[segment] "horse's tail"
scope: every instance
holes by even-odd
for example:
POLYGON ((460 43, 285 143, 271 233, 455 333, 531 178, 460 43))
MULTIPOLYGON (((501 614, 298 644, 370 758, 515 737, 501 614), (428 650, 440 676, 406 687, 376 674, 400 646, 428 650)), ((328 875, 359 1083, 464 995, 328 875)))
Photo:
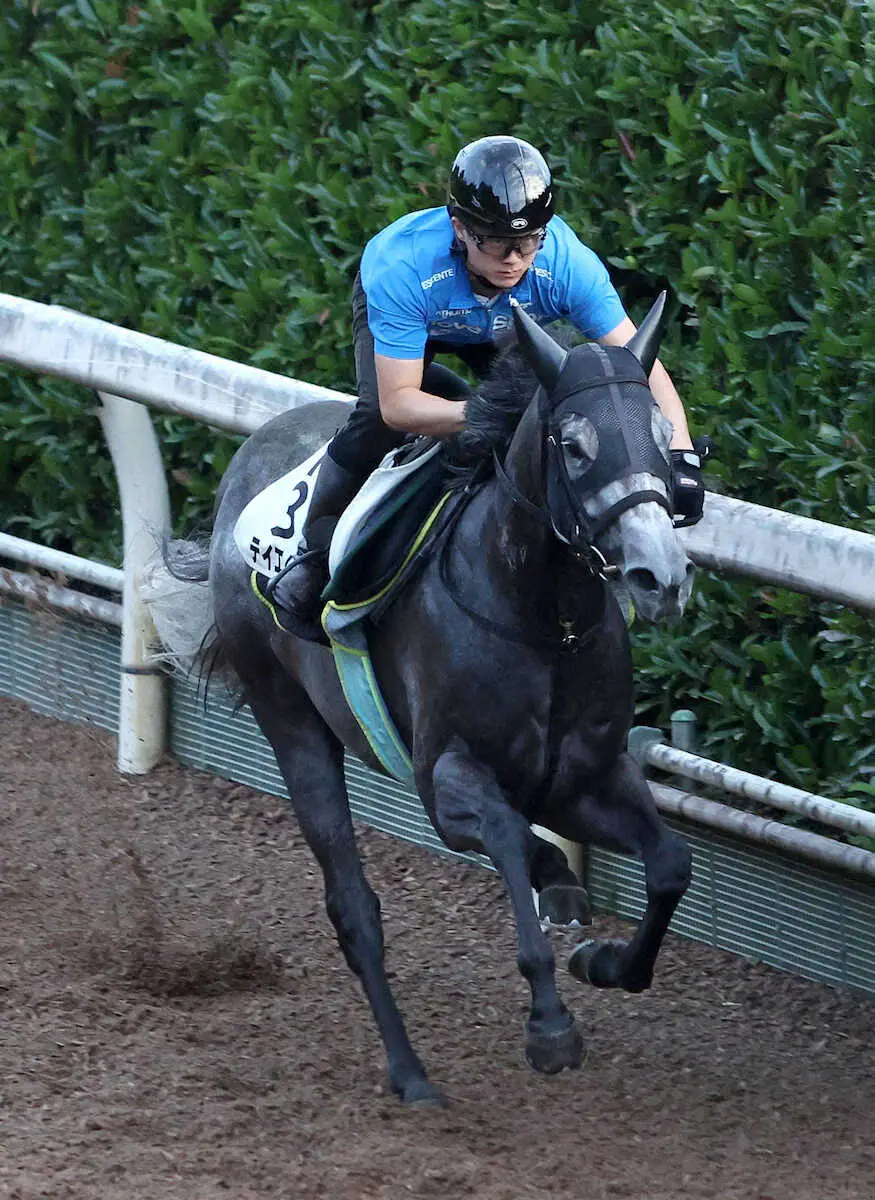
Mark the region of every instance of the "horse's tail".
POLYGON ((216 678, 234 692, 239 688, 239 681, 224 652, 216 627, 209 578, 210 542, 208 538, 166 539, 148 564, 141 579, 141 593, 154 623, 161 645, 156 654, 157 659, 188 675, 194 674, 208 686, 216 678))

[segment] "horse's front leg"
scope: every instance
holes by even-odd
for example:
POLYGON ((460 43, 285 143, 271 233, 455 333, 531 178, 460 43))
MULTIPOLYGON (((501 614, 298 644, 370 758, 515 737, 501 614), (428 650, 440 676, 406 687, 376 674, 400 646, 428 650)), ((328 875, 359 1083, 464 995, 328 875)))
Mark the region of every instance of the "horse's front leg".
POLYGON ((568 808, 551 813, 545 823, 566 839, 607 845, 643 858, 647 896, 646 912, 630 942, 608 939, 585 941, 573 953, 568 964, 571 974, 598 987, 619 987, 631 992, 641 992, 651 985, 655 962, 672 917, 691 880, 691 852, 687 843, 664 822, 657 811, 651 791, 640 769, 628 754, 622 755, 595 795, 580 797, 568 808))
POLYGON ((430 784, 422 790, 432 794, 435 825, 450 849, 483 851, 501 875, 513 909, 518 935, 517 963, 531 990, 531 1011, 526 1027, 525 1057, 536 1070, 552 1073, 581 1066, 584 1045, 573 1018, 562 1002, 556 986, 554 957, 533 905, 530 892, 533 861, 543 843, 533 833, 524 816, 512 808, 490 768, 474 758, 462 742, 440 756, 432 770, 430 784))

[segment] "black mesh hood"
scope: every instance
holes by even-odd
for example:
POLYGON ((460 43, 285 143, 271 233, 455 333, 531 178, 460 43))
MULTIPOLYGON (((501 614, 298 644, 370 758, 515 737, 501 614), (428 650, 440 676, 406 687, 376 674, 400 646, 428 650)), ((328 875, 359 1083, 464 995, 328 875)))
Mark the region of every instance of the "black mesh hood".
POLYGON ((652 411, 655 404, 645 374, 634 355, 623 348, 602 347, 589 344, 573 349, 550 398, 552 423, 556 423, 569 411, 589 416, 598 425, 600 442, 598 457, 586 473, 585 480, 587 494, 593 494, 612 481, 635 473, 648 473, 660 479, 668 486, 670 479, 670 466, 654 442, 652 430, 652 411), (583 381, 588 385, 581 391, 583 381))

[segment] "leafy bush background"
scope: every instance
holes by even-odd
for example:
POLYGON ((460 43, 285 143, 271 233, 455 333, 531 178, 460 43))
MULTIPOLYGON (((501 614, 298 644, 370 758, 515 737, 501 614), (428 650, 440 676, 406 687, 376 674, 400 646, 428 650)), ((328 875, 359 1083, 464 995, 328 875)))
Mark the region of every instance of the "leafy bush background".
MULTIPOLYGON (((711 480, 730 494, 874 532, 875 354, 875 53, 867 4, 773 0, 643 0, 631 7, 621 0, 156 0, 138 5, 106 0, 6 0, 0 15, 0 290, 72 308, 132 328, 311 381, 352 390, 348 289, 366 238, 411 208, 442 203, 447 166, 460 145, 481 134, 512 130, 546 148, 560 184, 563 215, 609 263, 632 315, 640 317, 658 285, 670 285, 679 309, 663 351, 697 431, 709 431, 720 449, 711 480)), ((693 706, 705 722, 705 752, 800 785, 867 800, 875 794, 872 622, 836 607, 736 582, 703 579, 680 630, 636 633, 641 721, 664 725, 673 707, 693 706)), ((113 477, 86 392, 6 370, 0 378, 0 529, 116 562, 121 541, 113 477)), ((181 527, 203 516, 236 441, 180 419, 158 418, 181 527)))

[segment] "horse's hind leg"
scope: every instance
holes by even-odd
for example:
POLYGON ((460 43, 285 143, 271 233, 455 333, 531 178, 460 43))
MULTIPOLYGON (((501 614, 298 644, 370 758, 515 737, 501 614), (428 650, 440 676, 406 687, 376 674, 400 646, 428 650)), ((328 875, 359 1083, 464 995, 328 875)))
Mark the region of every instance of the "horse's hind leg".
POLYGON ((527 820, 510 806, 491 770, 473 757, 462 743, 441 755, 433 769, 430 781, 422 781, 421 793, 432 797, 436 826, 450 849, 485 851, 501 875, 514 912, 518 938, 517 963, 531 990, 532 1002, 526 1029, 526 1057, 533 1067, 548 1074, 580 1066, 583 1055, 583 1041, 570 1013, 561 1001, 555 982, 555 959, 531 900, 532 861, 545 843, 533 834, 527 820))
POLYGON ((588 894, 569 865, 566 855, 560 847, 532 833, 532 849, 530 863, 531 883, 538 895, 538 911, 541 921, 553 926, 566 927, 573 924, 588 925, 592 920, 592 912, 588 894))
POLYGON ((663 821, 656 808, 650 789, 638 765, 627 755, 622 755, 596 796, 580 798, 576 805, 551 819, 550 827, 569 839, 606 844, 643 858, 647 896, 646 912, 630 942, 611 939, 585 942, 574 951, 568 963, 571 974, 598 987, 617 987, 637 993, 651 985, 655 962, 675 910, 691 880, 691 853, 688 844, 663 821))
POLYGON ((384 945, 378 898, 365 878, 355 840, 343 774, 343 749, 298 685, 289 679, 275 680, 268 693, 262 682, 246 692, 255 717, 272 746, 304 836, 319 862, 325 881, 326 907, 347 963, 359 979, 369 1001, 387 1053, 391 1089, 406 1103, 439 1103, 443 1099, 428 1080, 423 1065, 413 1049, 387 979, 384 961, 384 945))

